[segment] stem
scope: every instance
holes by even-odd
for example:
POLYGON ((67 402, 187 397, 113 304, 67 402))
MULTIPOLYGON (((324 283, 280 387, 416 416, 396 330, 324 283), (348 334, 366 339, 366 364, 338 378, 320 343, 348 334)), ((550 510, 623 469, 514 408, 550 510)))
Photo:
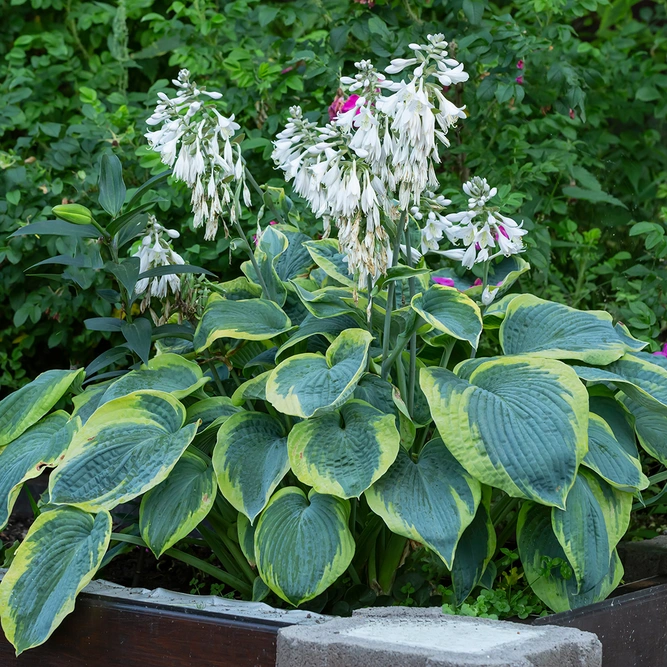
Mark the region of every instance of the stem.
MULTIPOLYGON (((412 417, 414 410, 415 383, 416 377, 417 340, 415 331, 410 338, 410 354, 408 380, 408 388, 407 405, 409 413, 412 417)), ((405 236, 407 261, 408 267, 412 268, 413 264, 412 257, 412 252, 410 235, 409 220, 406 225, 406 232, 405 236)), ((409 278, 408 282, 410 298, 411 302, 415 294, 415 278, 409 278)))
POLYGON ((452 340, 445 345, 439 366, 443 368, 446 368, 451 356, 451 354, 455 346, 456 341, 452 340))
MULTIPOLYGON (((251 595, 252 591, 251 587, 245 582, 225 572, 203 560, 174 548, 170 548, 163 554, 187 564, 204 572, 228 585, 244 595, 251 595)), ((125 542, 148 548, 146 544, 141 538, 135 536, 118 533, 111 533, 111 541, 125 542)))
POLYGON ((227 395, 225 391, 220 377, 213 361, 209 359, 207 363, 211 371, 212 375, 220 396, 225 396, 227 395))
POLYGON ((284 219, 282 215, 276 209, 270 196, 268 198, 267 202, 264 197, 265 194, 246 166, 245 167, 245 174, 246 178, 250 183, 253 188, 261 198, 262 202, 266 202, 271 210, 273 214, 282 224, 286 224, 284 219))
POLYGON ((253 250, 248 241, 238 219, 233 222, 234 223, 234 224, 241 238, 245 243, 248 254, 263 292, 264 297, 270 300, 274 300, 272 297, 261 273, 260 268, 255 257, 253 250))
POLYGON ((368 295, 367 314, 367 321, 370 329, 372 330, 372 316, 373 298, 372 294, 373 284, 373 279, 370 273, 367 276, 367 291, 368 295))
POLYGON ((484 264, 483 276, 482 293, 487 288, 490 264, 490 260, 487 260, 484 264))
MULTIPOLYGON (((395 294, 395 281, 391 281, 388 287, 386 307, 382 342, 383 342, 381 377, 386 380, 388 376, 391 365, 388 356, 389 349, 392 311, 394 306, 395 294)), ((392 267, 397 265, 400 249, 400 242, 402 230, 407 214, 404 210, 401 217, 401 221, 396 229, 396 235, 392 259, 392 267)))

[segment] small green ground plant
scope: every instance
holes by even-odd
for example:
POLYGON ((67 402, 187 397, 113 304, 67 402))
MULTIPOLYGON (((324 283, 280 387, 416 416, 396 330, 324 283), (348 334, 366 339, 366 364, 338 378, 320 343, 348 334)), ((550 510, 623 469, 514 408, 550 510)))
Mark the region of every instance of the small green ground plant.
POLYGON ((80 204, 57 204, 54 219, 22 227, 17 234, 74 239, 77 250, 47 259, 42 266, 83 266, 97 272, 103 297, 118 316, 91 318, 88 328, 109 333, 118 343, 83 368, 47 371, 0 402, 0 525, 6 524, 23 483, 50 467, 49 486, 26 538, 13 554, 0 586, 0 620, 17 653, 42 644, 74 606, 76 595, 104 564, 131 544, 184 561, 216 579, 241 598, 259 600, 269 595, 297 607, 331 595, 332 609, 342 612, 372 603, 444 604, 446 610, 492 617, 569 610, 603 599, 617 586, 624 572, 615 548, 627 529, 634 498, 650 485, 639 458, 667 463, 667 357, 643 352, 647 345, 604 311, 581 310, 514 289, 530 267, 522 257, 526 232, 515 213, 518 203, 507 185, 496 188, 475 175, 449 200, 441 191, 435 168, 467 114, 442 91, 470 77, 440 34, 432 34, 382 71, 365 59, 341 83, 343 90, 330 123, 322 126, 296 106, 273 144, 273 159, 305 204, 296 204, 280 187, 258 185, 244 157, 239 123, 219 109, 220 94, 196 85, 183 69, 148 121, 147 142, 169 169, 128 191, 118 158, 102 158, 96 212, 80 204), (159 224, 153 191, 169 177, 188 186, 195 227, 211 240, 219 233, 248 255, 237 277, 219 282, 204 268, 187 264, 172 245, 180 233, 159 224), (138 522, 129 524, 113 512, 128 501, 140 503, 138 522), (192 543, 209 550, 206 560, 187 550, 192 543))

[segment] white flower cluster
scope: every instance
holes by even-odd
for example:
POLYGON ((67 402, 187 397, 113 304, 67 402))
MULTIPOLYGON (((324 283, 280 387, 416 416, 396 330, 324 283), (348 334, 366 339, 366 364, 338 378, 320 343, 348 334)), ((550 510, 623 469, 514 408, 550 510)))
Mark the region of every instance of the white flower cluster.
MULTIPOLYGON (((234 222, 238 214, 234 199, 235 189, 240 188, 246 205, 250 206, 250 194, 245 182, 245 171, 239 145, 230 141, 240 127, 234 120, 234 115, 226 117, 219 113, 213 102, 223 96, 219 93, 202 90, 189 80, 189 70, 182 69, 173 83, 178 90, 176 97, 170 98, 164 93, 158 93, 159 101, 154 113, 147 121, 148 126, 162 125, 159 129, 144 134, 151 148, 160 153, 162 162, 172 168, 174 177, 186 183, 192 191, 191 203, 193 208, 195 229, 205 224, 205 239, 210 240, 216 237, 219 221, 226 212, 234 222)), ((223 218, 223 226, 227 229, 223 218)))
POLYGON ((465 249, 456 249, 439 252, 444 256, 461 261, 463 266, 469 269, 476 263, 488 261, 501 255, 508 256, 522 252, 525 248, 521 237, 527 233, 515 220, 501 214, 497 207, 486 206, 497 193, 497 189, 490 187, 485 178, 475 177, 463 185, 463 190, 469 197, 467 210, 445 216, 446 221, 451 225, 445 229, 446 236, 454 243, 462 242, 465 249))
MULTIPOLYGON (((139 271, 142 273, 156 267, 174 265, 181 265, 185 263, 182 257, 171 248, 170 240, 180 237, 179 231, 167 229, 158 223, 154 215, 149 215, 147 228, 138 250, 133 256, 138 257, 140 261, 139 271)), ((142 294, 146 292, 142 310, 150 303, 151 296, 162 300, 166 298, 169 290, 175 295, 179 293, 181 286, 180 276, 173 274, 151 278, 144 278, 138 281, 135 287, 136 294, 142 294)))
POLYGON ((451 200, 447 199, 442 195, 436 196, 433 192, 426 191, 421 200, 421 206, 415 206, 411 207, 410 212, 416 221, 422 225, 420 230, 421 242, 421 255, 425 254, 430 251, 438 251, 440 242, 451 227, 452 225, 443 214, 442 211, 451 204, 451 200))
MULTIPOLYGON (((327 233, 332 219, 337 227, 340 247, 347 260, 350 273, 357 277, 360 287, 365 287, 367 275, 375 280, 386 271, 391 258, 389 238, 381 219, 382 212, 395 221, 412 206, 418 206, 423 192, 438 185, 433 164, 439 162, 438 142, 448 146, 447 131, 466 113, 443 97, 442 86, 468 80, 462 65, 448 56, 443 35, 430 35, 426 45, 412 44, 415 58, 394 60, 386 71, 394 75, 412 64, 417 65, 408 81, 394 82, 376 70, 368 59, 354 64, 358 71, 355 77, 343 77, 340 82, 351 94, 334 120, 323 128, 303 118, 300 107, 292 107, 289 121, 274 143, 273 159, 294 184, 295 191, 305 198, 316 216, 323 219, 327 233)), ((435 225, 430 228, 432 240, 439 235, 435 225)))

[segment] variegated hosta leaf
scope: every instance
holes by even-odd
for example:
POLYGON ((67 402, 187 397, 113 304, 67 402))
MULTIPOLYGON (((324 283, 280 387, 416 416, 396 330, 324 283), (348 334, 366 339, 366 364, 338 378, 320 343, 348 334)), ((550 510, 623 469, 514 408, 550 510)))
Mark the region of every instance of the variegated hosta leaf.
POLYGON ((394 415, 384 413, 363 401, 353 399, 344 404, 338 411, 331 412, 297 423, 290 432, 288 440, 289 460, 294 473, 300 481, 314 488, 318 493, 329 494, 344 498, 358 497, 387 471, 396 458, 400 444, 400 435, 396 428, 394 415))
POLYGON ((165 353, 152 359, 137 370, 127 373, 110 385, 101 398, 99 405, 140 390, 150 390, 161 391, 172 394, 176 399, 181 399, 191 394, 208 382, 209 378, 204 377, 201 369, 197 363, 185 359, 177 354, 165 353))
POLYGON ((53 408, 58 401, 77 380, 81 380, 85 374, 84 368, 77 370, 53 370, 42 373, 34 380, 20 389, 10 394, 0 402, 0 447, 4 446, 19 436, 53 408))
POLYGON ((199 433, 210 426, 217 420, 221 418, 229 417, 241 410, 238 406, 235 405, 229 397, 223 396, 216 396, 200 400, 188 407, 186 413, 186 423, 189 424, 199 422, 199 433))
POLYGON ((216 294, 212 294, 207 303, 203 314, 195 333, 194 340, 195 349, 199 352, 206 349, 216 340, 220 338, 228 338, 246 340, 267 340, 289 330, 292 326, 288 317, 275 302, 263 299, 227 300, 216 294))
MULTIPOLYGON (((258 238, 254 253, 255 259, 265 284, 270 292, 270 298, 276 301, 282 307, 285 303, 287 292, 286 287, 278 275, 276 268, 277 260, 288 249, 288 238, 282 233, 270 225, 258 238)), ((253 262, 247 261, 242 264, 242 269, 247 276, 256 283, 260 283, 253 262)))
POLYGON ((266 386, 272 371, 266 371, 252 378, 239 386, 232 395, 232 403, 237 406, 242 406, 247 399, 251 400, 258 399, 263 401, 266 400, 266 386))
POLYGON ((185 451, 165 480, 144 495, 141 502, 139 523, 141 536, 157 558, 178 541, 190 534, 207 515, 214 503, 217 487, 213 467, 199 455, 185 451))
POLYGON ((589 440, 588 451, 582 463, 593 470, 613 486, 626 491, 641 490, 646 488, 649 483, 642 471, 639 459, 629 453, 619 442, 609 424, 600 416, 592 412, 589 416, 589 440))
POLYGON ((482 578, 489 563, 495 554, 496 546, 496 533, 489 513, 488 502, 490 498, 490 488, 485 486, 487 498, 480 503, 474 518, 462 534, 457 546, 451 570, 452 583, 456 604, 462 604, 482 578))
POLYGON ((63 411, 57 411, 45 417, 0 451, 0 529, 4 528, 8 520, 17 497, 25 481, 39 476, 45 467, 54 466, 66 450, 71 440, 77 421, 68 423, 69 415, 63 411))
POLYGON ((244 411, 232 416, 220 428, 213 456, 213 463, 219 488, 226 499, 239 511, 244 513, 252 522, 267 504, 271 495, 289 469, 287 446, 287 435, 283 426, 277 419, 264 413, 244 411))
POLYGON ((344 256, 340 251, 337 240, 333 239, 324 239, 320 240, 310 240, 303 243, 303 245, 311 255, 313 261, 329 276, 333 278, 341 284, 352 288, 356 287, 356 282, 353 277, 349 272, 348 265, 344 260, 344 256))
POLYGON ((304 243, 310 241, 310 237, 293 226, 285 224, 280 224, 272 227, 286 236, 288 243, 288 247, 277 259, 275 263, 275 268, 278 275, 283 282, 307 274, 309 270, 313 265, 313 261, 308 251, 304 246, 304 243))
POLYGON ((530 294, 525 294, 512 300, 508 305, 505 317, 500 328, 500 342, 506 355, 527 354, 541 357, 559 359, 576 359, 587 363, 603 365, 608 364, 622 357, 626 351, 626 346, 614 328, 611 315, 601 311, 581 311, 562 304, 544 300, 530 294))
POLYGON ((621 391, 618 396, 619 401, 631 412, 635 419, 635 429, 642 448, 663 465, 667 465, 667 408, 648 407, 644 404, 637 402, 621 391))
MULTIPOLYGON (((517 543, 522 564, 528 581, 536 595, 555 612, 560 612, 578 608, 603 600, 616 588, 623 575, 623 568, 616 551, 612 551, 610 564, 607 572, 603 578, 593 589, 579 593, 577 579, 567 564, 567 558, 552 529, 551 520, 552 509, 533 503, 524 503, 519 514, 517 525, 517 543), (565 568, 557 566, 545 571, 545 559, 563 559, 565 568), (562 576, 569 573, 569 578, 562 576)), ((587 530, 587 526, 582 525, 578 528, 583 532, 587 530)))
POLYGON ((315 335, 321 335, 327 338, 331 342, 344 330, 357 327, 356 321, 348 315, 343 315, 327 318, 318 318, 309 313, 298 328, 282 346, 278 350, 276 357, 280 357, 281 353, 297 344, 315 335))
POLYGON ((468 475, 439 438, 428 442, 421 451, 418 462, 413 462, 409 454, 401 449, 393 466, 365 494, 371 510, 381 517, 392 532, 425 544, 439 555, 450 568, 457 545, 464 531, 472 522, 481 498, 481 490, 479 482, 468 475))
POLYGON ((502 489, 510 496, 532 499, 544 504, 564 507, 566 495, 574 482, 577 469, 587 450, 588 393, 571 368, 556 360, 514 356, 472 360, 457 367, 457 372, 469 378, 465 379, 443 368, 423 368, 420 377, 420 382, 439 432, 451 452, 471 475, 485 484, 502 489))
POLYGON ((361 329, 350 329, 343 332, 327 350, 326 357, 319 354, 300 354, 287 359, 271 372, 266 387, 266 399, 281 413, 307 418, 335 408, 343 404, 352 393, 358 381, 365 370, 368 362, 368 350, 373 337, 369 332, 361 329))
POLYGON ((113 382, 113 380, 93 385, 88 385, 82 393, 72 397, 72 401, 74 405, 74 410, 72 414, 72 418, 79 418, 83 425, 99 406, 104 394, 113 382))
POLYGON ((586 593, 596 587, 608 573, 612 556, 616 546, 628 528, 632 503, 632 494, 615 489, 595 474, 582 468, 567 498, 567 509, 552 508, 552 528, 572 567, 579 586, 579 593, 586 593))
POLYGON ((112 520, 109 512, 103 511, 94 516, 73 507, 63 507, 44 512, 37 518, 17 551, 10 567, 0 584, 0 616, 5 636, 15 647, 17 654, 44 643, 67 615, 73 611, 77 594, 90 581, 100 565, 109 543, 112 529, 112 520))
POLYGON ((165 479, 194 437, 196 430, 196 424, 183 426, 186 412, 182 404, 170 394, 154 391, 141 391, 110 401, 99 408, 75 435, 63 462, 49 478, 50 503, 72 505, 91 512, 112 508, 144 493, 165 479))
POLYGON ((279 597, 296 606, 319 595, 338 579, 348 568, 355 551, 354 539, 348 527, 349 515, 349 502, 332 496, 319 494, 311 490, 307 498, 301 489, 294 487, 286 487, 274 494, 260 518, 256 529, 254 546, 258 570, 262 579, 279 597))
POLYGON ((482 319, 480 309, 474 301, 454 288, 435 284, 424 292, 414 296, 411 303, 412 308, 429 324, 437 330, 458 339, 468 341, 476 350, 482 330, 482 319))
POLYGON ((241 550, 251 567, 256 568, 256 561, 254 549, 254 538, 256 527, 251 524, 249 519, 241 511, 238 515, 237 530, 238 539, 241 550))
POLYGON ((306 289, 295 281, 292 281, 297 295, 309 313, 318 318, 329 318, 347 314, 360 316, 359 308, 360 304, 348 303, 347 298, 354 299, 354 294, 351 288, 347 287, 327 287, 311 292, 306 289))
POLYGON ((648 409, 667 412, 667 368, 656 362, 652 355, 642 353, 628 354, 603 369, 578 366, 572 366, 579 376, 589 382, 604 383, 613 383, 634 401, 648 409))

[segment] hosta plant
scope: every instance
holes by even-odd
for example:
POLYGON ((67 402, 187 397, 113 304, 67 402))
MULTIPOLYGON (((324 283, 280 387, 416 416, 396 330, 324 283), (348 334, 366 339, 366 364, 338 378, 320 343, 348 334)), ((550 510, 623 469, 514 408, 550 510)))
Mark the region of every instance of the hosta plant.
POLYGON ((307 202, 301 207, 275 188, 259 188, 247 171, 234 133, 239 126, 215 109, 216 94, 206 96, 181 73, 176 98, 163 98, 148 139, 177 177, 192 186, 195 221, 212 237, 220 220, 250 253, 237 279, 218 283, 201 277, 190 283, 179 274, 203 271, 184 264, 170 246, 175 234, 134 206, 138 194, 126 195, 119 166, 111 160, 103 169, 99 200, 108 218, 97 220, 83 207, 56 208, 52 231, 71 234, 79 222, 90 235, 94 260, 117 284, 105 292, 119 316, 92 323, 119 337, 119 343, 86 369, 49 371, 0 402, 0 525, 6 524, 23 483, 48 467, 53 469, 35 521, 0 583, 0 616, 5 634, 19 652, 43 643, 74 606, 76 595, 103 565, 130 543, 182 560, 218 579, 244 599, 263 599, 269 593, 295 607, 327 594, 343 576, 374 595, 387 595, 402 564, 420 550, 433 556, 454 591, 447 609, 459 607, 476 587, 493 588, 498 571, 497 551, 515 541, 527 584, 549 608, 560 612, 605 598, 624 574, 615 548, 628 527, 634 497, 649 485, 638 453, 667 464, 667 365, 603 312, 578 310, 517 291, 518 280, 530 267, 521 258, 523 228, 507 214, 509 197, 477 177, 466 183, 463 211, 448 213, 451 202, 438 192, 436 168, 450 128, 464 114, 441 94, 442 86, 466 81, 461 66, 448 56, 444 39, 437 35, 414 48, 415 58, 392 62, 388 75, 415 67, 407 80, 392 82, 366 61, 358 63, 359 75, 342 79, 350 94, 329 126, 318 127, 293 108, 290 123, 277 139, 274 158, 307 202), (247 182, 262 196, 254 249, 241 226, 242 208, 253 203, 247 182), (311 238, 302 231, 314 215, 340 238, 311 238), (138 522, 125 526, 115 508, 139 501, 138 522), (212 559, 203 560, 186 549, 191 542, 209 547, 212 559))

